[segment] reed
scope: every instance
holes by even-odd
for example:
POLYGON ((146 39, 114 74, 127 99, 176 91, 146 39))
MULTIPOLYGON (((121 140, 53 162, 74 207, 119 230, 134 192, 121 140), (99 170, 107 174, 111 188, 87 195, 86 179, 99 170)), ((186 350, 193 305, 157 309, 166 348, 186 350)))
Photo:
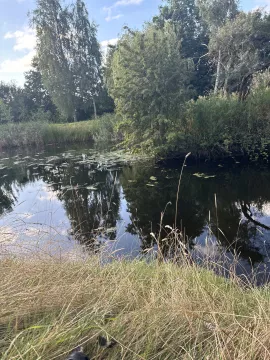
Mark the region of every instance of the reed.
POLYGON ((13 123, 11 122, 6 124, 0 125, 0 148, 24 147, 31 146, 41 146, 51 144, 61 144, 98 141, 99 142, 109 142, 114 140, 114 124, 115 118, 114 114, 107 114, 100 117, 96 120, 84 121, 73 123, 54 124, 39 120, 35 121, 20 123, 13 123))

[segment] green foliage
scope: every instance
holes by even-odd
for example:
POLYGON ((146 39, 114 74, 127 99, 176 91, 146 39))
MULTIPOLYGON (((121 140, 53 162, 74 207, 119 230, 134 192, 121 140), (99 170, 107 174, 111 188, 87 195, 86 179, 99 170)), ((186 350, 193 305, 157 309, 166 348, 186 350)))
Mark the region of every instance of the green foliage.
POLYGON ((270 86, 270 69, 267 69, 267 70, 260 72, 256 73, 253 77, 251 87, 251 92, 257 91, 257 90, 261 89, 261 90, 265 89, 270 86))
POLYGON ((239 12, 238 6, 240 1, 236 0, 197 0, 197 2, 201 15, 204 20, 208 25, 211 31, 215 31, 221 26, 228 20, 234 19, 239 12))
POLYGON ((225 93, 238 91, 242 97, 249 91, 249 85, 253 78, 254 74, 267 68, 270 64, 270 50, 269 46, 270 34, 270 23, 269 18, 259 11, 248 13, 242 12, 232 20, 227 20, 225 24, 216 31, 211 34, 209 46, 209 56, 216 65, 220 61, 220 72, 218 88, 222 88, 225 93))
MULTIPOLYGON (((63 124, 54 124, 50 123, 50 114, 41 110, 33 114, 33 117, 28 122, 20 123, 9 122, 9 123, 0 125, 0 148, 15 147, 20 147, 36 145, 59 144, 82 142, 90 142, 94 141, 99 142, 105 142, 109 144, 119 138, 116 129, 116 116, 113 114, 106 114, 100 117, 95 120, 63 124)), ((1 101, 0 103, 0 116, 1 114, 1 101)))
POLYGON ((0 98, 0 123, 5 123, 10 121, 11 119, 10 112, 8 107, 0 98))
POLYGON ((25 73, 24 93, 26 97, 28 111, 36 115, 32 115, 36 118, 40 118, 42 111, 52 122, 59 121, 59 114, 47 90, 43 87, 42 76, 38 64, 37 58, 32 59, 32 69, 25 73))
POLYGON ((43 81, 45 87, 48 91, 53 101, 62 114, 71 119, 77 120, 77 110, 86 106, 89 101, 93 101, 95 107, 95 98, 98 94, 101 81, 100 69, 101 65, 101 55, 99 45, 96 37, 97 29, 95 24, 89 22, 87 10, 83 1, 78 0, 70 7, 63 6, 61 0, 37 0, 37 9, 33 12, 31 21, 37 33, 37 58, 43 81))
POLYGON ((147 26, 143 32, 127 30, 121 38, 113 55, 110 78, 108 82, 110 94, 115 101, 117 113, 122 116, 122 123, 121 130, 125 133, 130 144, 141 141, 154 145, 163 141, 168 121, 174 121, 180 116, 183 103, 192 96, 190 85, 190 80, 193 74, 193 64, 191 60, 182 58, 180 51, 180 44, 173 26, 167 23, 162 31, 151 25, 147 26))
MULTIPOLYGON (((182 146, 188 150, 203 156, 210 157, 234 156, 236 155, 247 156, 252 160, 257 160, 263 157, 265 161, 270 153, 269 143, 270 133, 270 89, 254 91, 244 102, 239 102, 237 95, 223 96, 219 94, 200 98, 196 101, 190 101, 186 106, 186 110, 181 122, 179 122, 178 131, 183 134, 182 146)), ((176 127, 173 131, 177 132, 176 127)))
POLYGON ((0 148, 13 147, 21 147, 31 145, 39 145, 43 144, 43 137, 44 131, 47 125, 46 123, 38 121, 33 121, 25 123, 16 123, 10 122, 4 125, 0 125, 0 148))
POLYGON ((96 143, 110 143, 114 142, 119 139, 117 132, 116 126, 117 122, 117 116, 113 114, 104 114, 103 116, 99 117, 97 121, 94 122, 92 129, 93 139, 94 139, 96 143))
POLYGON ((212 69, 207 56, 207 45, 209 41, 209 27, 200 14, 199 8, 196 0, 167 0, 164 5, 160 7, 160 12, 158 16, 154 17, 153 21, 156 26, 162 29, 168 21, 172 23, 176 30, 178 39, 181 43, 181 55, 185 58, 190 58, 194 61, 195 67, 194 78, 190 81, 196 91, 197 95, 202 95, 211 89, 212 81, 212 69))

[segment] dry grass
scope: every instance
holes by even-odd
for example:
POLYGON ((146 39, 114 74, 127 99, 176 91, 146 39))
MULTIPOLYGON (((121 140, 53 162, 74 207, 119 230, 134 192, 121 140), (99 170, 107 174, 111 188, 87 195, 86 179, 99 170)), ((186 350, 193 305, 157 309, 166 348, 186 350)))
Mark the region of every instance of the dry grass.
POLYGON ((29 360, 63 359, 76 345, 83 344, 92 359, 219 359, 270 359, 270 292, 268 287, 263 288, 243 287, 235 279, 229 280, 216 276, 211 272, 193 265, 178 266, 170 263, 117 261, 104 266, 100 265, 98 256, 85 261, 32 260, 32 261, 10 259, 1 261, 0 309, 1 315, 0 332, 1 360, 22 359, 29 360), (101 334, 118 341, 116 348, 103 350, 97 345, 97 338, 101 334))

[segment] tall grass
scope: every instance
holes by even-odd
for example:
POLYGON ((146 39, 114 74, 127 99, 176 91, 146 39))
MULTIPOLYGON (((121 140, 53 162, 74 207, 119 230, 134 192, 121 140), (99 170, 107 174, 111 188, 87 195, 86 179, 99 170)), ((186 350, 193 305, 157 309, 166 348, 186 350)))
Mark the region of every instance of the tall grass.
POLYGON ((11 122, 0 126, 0 148, 20 147, 29 146, 33 146, 52 144, 60 144, 81 142, 96 141, 102 142, 103 141, 109 142, 114 140, 114 126, 115 116, 112 114, 107 114, 100 117, 96 120, 78 122, 74 123, 57 124, 53 124, 46 121, 33 121, 22 123, 13 123, 11 122))
POLYGON ((84 260, 25 260, 7 259, 0 262, 1 279, 0 290, 1 333, 0 348, 2 360, 21 359, 33 360, 65 359, 67 354, 77 345, 84 345, 85 351, 94 359, 211 359, 270 359, 270 288, 243 287, 233 275, 230 280, 216 276, 212 272, 187 263, 180 265, 168 263, 137 261, 130 262, 121 260, 102 266, 97 256, 84 260), (115 348, 102 350, 98 345, 97 339, 99 335, 117 340, 115 348))
POLYGON ((270 88, 259 88, 253 90, 246 100, 242 102, 238 100, 238 94, 233 94, 225 96, 221 94, 210 94, 209 96, 199 97, 196 101, 192 100, 186 104, 179 121, 169 123, 166 139, 166 144, 160 147, 161 151, 166 154, 170 151, 181 152, 185 153, 191 151, 192 153, 205 158, 220 158, 230 156, 240 156, 255 160, 261 159, 268 160, 270 153, 270 114, 270 88))

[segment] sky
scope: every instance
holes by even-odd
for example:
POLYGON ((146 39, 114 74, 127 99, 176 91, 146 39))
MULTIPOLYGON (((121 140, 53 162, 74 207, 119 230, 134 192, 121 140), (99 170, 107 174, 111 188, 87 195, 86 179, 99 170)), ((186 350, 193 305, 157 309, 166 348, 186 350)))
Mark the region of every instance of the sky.
MULTIPOLYGON (((32 11, 35 7, 35 0, 0 0, 0 80, 5 82, 14 81, 19 85, 22 86, 24 82, 24 72, 30 69, 31 60, 35 53, 35 35, 33 31, 29 26, 28 13, 32 11)), ((98 25, 98 38, 104 51, 109 43, 115 44, 121 33, 121 30, 125 24, 132 28, 140 29, 145 21, 151 20, 152 16, 158 13, 158 6, 162 4, 162 0, 85 0, 89 13, 90 19, 95 21, 98 25)), ((257 7, 267 7, 270 11, 270 0, 241 0, 241 8, 246 11, 254 9, 257 7)))

